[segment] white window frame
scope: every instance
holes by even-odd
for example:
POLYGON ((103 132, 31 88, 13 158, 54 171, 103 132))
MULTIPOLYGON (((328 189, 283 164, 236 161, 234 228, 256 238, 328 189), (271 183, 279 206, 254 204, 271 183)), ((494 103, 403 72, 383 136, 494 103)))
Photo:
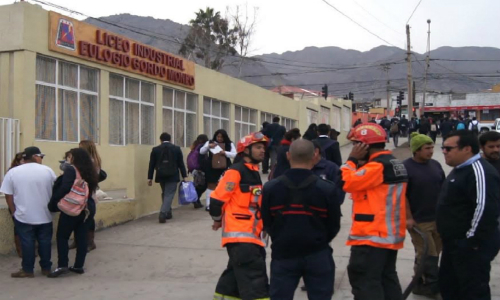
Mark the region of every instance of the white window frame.
MULTIPOLYGON (((230 122, 230 116, 226 117, 222 117, 222 108, 223 104, 229 105, 229 110, 231 105, 227 102, 225 102, 220 100, 205 96, 203 100, 208 99, 210 100, 210 113, 208 114, 204 113, 205 110, 203 106, 202 110, 203 108, 203 118, 207 117, 210 118, 210 127, 209 131, 211 135, 217 131, 215 130, 222 129, 222 122, 223 120, 228 121, 229 124, 230 122), (221 103, 220 108, 220 116, 217 116, 213 115, 213 110, 212 112, 213 106, 213 102, 216 101, 221 103), (219 120, 220 127, 216 129, 212 128, 212 119, 216 119, 219 120)), ((228 134, 229 135, 230 135, 229 128, 225 129, 228 134)), ((205 105, 205 101, 203 101, 203 105, 205 105)), ((212 137, 210 136, 209 135, 209 139, 212 137)), ((203 122, 205 122, 204 119, 203 122)), ((204 130, 205 132, 205 127, 204 130)))
MULTIPOLYGON (((251 118, 252 112, 255 113, 255 120, 257 120, 257 117, 258 111, 254 109, 237 105, 235 105, 235 123, 242 125, 249 125, 247 126, 252 127, 256 130, 252 131, 251 129, 249 133, 253 132, 258 131, 258 127, 256 123, 251 123, 251 118), (248 118, 249 122, 244 122, 243 119, 243 111, 244 109, 248 109, 248 118), (240 118, 239 122, 236 118, 237 113, 238 115, 238 111, 239 109, 240 118)), ((240 132, 235 132, 235 137, 234 135, 235 140, 238 140, 248 134, 244 134, 242 135, 241 129, 244 127, 240 126, 240 132)))
POLYGON ((320 121, 318 122, 323 123, 329 125, 330 125, 330 116, 331 112, 330 108, 324 106, 320 106, 320 110, 319 115, 320 121), (326 122, 323 122, 325 118, 326 116, 326 122))
POLYGON ((342 107, 340 107, 333 105, 332 108, 333 117, 333 121, 332 128, 340 132, 342 129, 342 107))
MULTIPOLYGON (((139 124, 139 141, 138 145, 150 145, 148 144, 142 144, 142 112, 141 105, 144 105, 153 107, 153 111, 155 111, 154 109, 156 101, 156 91, 155 84, 151 82, 143 81, 153 85, 153 103, 141 101, 142 95, 142 80, 131 77, 124 76, 120 74, 114 73, 110 73, 109 76, 113 75, 123 78, 123 97, 110 95, 109 93, 109 99, 117 100, 123 102, 123 127, 122 131, 123 137, 123 144, 111 144, 109 145, 121 146, 132 145, 127 143, 126 128, 127 121, 126 116, 126 102, 139 104, 139 118, 138 116, 139 124), (127 78, 131 80, 139 81, 139 100, 130 99, 125 97, 126 93, 126 80, 127 78)), ((156 131, 156 124, 155 120, 156 112, 153 115, 153 127, 156 131)), ((154 132, 152 136, 156 136, 154 132)))
POLYGON ((350 131, 351 123, 351 117, 349 117, 352 113, 350 108, 346 106, 342 106, 341 112, 342 114, 342 129, 347 132, 350 131))
MULTIPOLYGON (((100 138, 100 117, 99 92, 88 91, 80 88, 80 69, 81 65, 67 61, 63 61, 59 59, 41 55, 37 55, 37 58, 42 57, 48 59, 55 60, 56 64, 55 69, 55 84, 37 80, 36 79, 34 84, 55 88, 55 121, 56 133, 55 140, 51 139, 35 138, 38 141, 46 141, 70 143, 79 143, 81 140, 80 107, 80 93, 96 96, 97 100, 97 119, 98 119, 96 131, 96 139, 93 143, 99 144, 100 138), (59 94, 58 90, 63 90, 75 92, 77 95, 77 136, 78 141, 71 141, 59 140, 59 94), (70 87, 59 84, 59 61, 69 64, 77 66, 77 88, 70 87)), ((92 68, 87 66, 83 66, 86 68, 97 70, 97 91, 99 91, 100 75, 99 69, 92 68)))
MULTIPOLYGON (((180 112, 184 113, 184 128, 183 126, 184 134, 184 145, 176 145, 182 147, 188 147, 190 142, 191 141, 187 141, 187 129, 186 124, 187 118, 187 114, 196 115, 198 108, 198 101, 195 101, 196 107, 196 111, 187 110, 187 103, 188 99, 187 98, 188 94, 194 95, 198 98, 198 95, 193 93, 185 92, 187 91, 177 90, 170 87, 164 86, 163 85, 162 90, 169 89, 173 91, 172 96, 173 97, 172 102, 172 107, 165 106, 162 98, 162 119, 163 117, 163 110, 172 110, 172 130, 171 134, 173 142, 175 142, 175 131, 177 130, 175 126, 175 112, 180 112), (177 108, 175 106, 175 101, 177 100, 176 93, 180 92, 184 93, 184 97, 185 109, 177 108)), ((198 124, 196 124, 195 127, 196 129, 198 124)), ((164 121, 166 120, 161 120, 164 121)))

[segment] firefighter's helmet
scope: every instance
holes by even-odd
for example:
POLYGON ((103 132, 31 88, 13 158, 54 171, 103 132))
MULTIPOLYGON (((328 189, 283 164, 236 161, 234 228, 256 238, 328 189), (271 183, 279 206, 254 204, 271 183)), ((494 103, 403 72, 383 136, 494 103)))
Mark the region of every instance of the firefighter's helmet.
POLYGON ((369 144, 385 143, 387 138, 386 132, 380 125, 376 124, 368 123, 364 123, 366 124, 361 124, 352 129, 347 138, 352 141, 357 141, 366 144, 371 145, 369 144))
POLYGON ((247 135, 240 139, 237 144, 237 153, 241 153, 242 152, 248 147, 253 144, 258 143, 263 143, 267 147, 269 140, 265 135, 260 132, 255 132, 248 135, 247 135))

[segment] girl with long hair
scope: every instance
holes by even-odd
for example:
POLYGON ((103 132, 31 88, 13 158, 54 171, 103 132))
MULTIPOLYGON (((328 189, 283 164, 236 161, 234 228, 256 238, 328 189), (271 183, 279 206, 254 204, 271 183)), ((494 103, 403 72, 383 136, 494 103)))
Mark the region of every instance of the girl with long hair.
MULTIPOLYGON (((102 163, 101 157, 98 153, 96 146, 94 142, 90 140, 82 140, 79 144, 79 148, 86 150, 90 156, 97 174, 99 175, 101 171, 102 163)), ((89 228, 87 238, 88 252, 92 251, 92 250, 96 249, 96 245, 94 240, 95 234, 95 220, 92 215, 92 218, 88 218, 87 222, 89 223, 89 228)), ((70 248, 71 249, 76 248, 76 244, 74 240, 70 248)), ((93 195, 93 199, 96 199, 95 195, 93 195)), ((96 207, 93 208, 96 210, 96 207)), ((95 205, 95 203, 91 205, 95 205)))
MULTIPOLYGON (((202 178, 200 177, 205 177, 206 158, 205 160, 206 155, 201 155, 200 152, 201 147, 208 141, 208 136, 204 134, 200 134, 193 143, 190 148, 193 154, 190 153, 190 155, 194 155, 197 160, 199 166, 200 167, 192 170, 189 170, 193 175, 198 198, 197 202, 193 203, 195 209, 202 208, 203 206, 201 203, 201 195, 206 191, 207 187, 206 180, 196 180, 197 177, 202 178)), ((190 167, 188 161, 188 169, 190 167)))
POLYGON ((61 211, 56 234, 58 257, 58 267, 47 277, 54 278, 67 273, 71 271, 78 274, 84 274, 83 268, 87 252, 87 233, 89 228, 89 224, 86 219, 95 216, 95 205, 92 196, 96 191, 98 183, 98 177, 91 158, 86 150, 79 148, 75 148, 66 153, 65 158, 60 167, 63 173, 56 181, 54 185, 53 192, 49 205, 49 210, 53 212, 60 211, 57 205, 61 199, 65 197, 71 190, 78 173, 87 184, 89 191, 87 202, 87 208, 82 211, 78 216, 70 216, 61 211), (74 266, 68 268, 69 263, 68 254, 69 250, 68 241, 72 232, 74 232, 77 248, 74 266))
POLYGON ((310 124, 308 128, 305 133, 304 132, 303 138, 311 141, 317 138, 318 138, 317 129, 317 124, 313 123, 311 124, 310 124))
MULTIPOLYGON (((24 163, 23 158, 23 152, 19 152, 18 154, 17 152, 11 163, 9 170, 14 168, 24 163)), ((15 243, 16 251, 18 255, 18 256, 22 258, 22 251, 20 238, 16 231, 15 226, 14 227, 14 231, 15 243)), ((10 212, 10 208, 9 211, 12 216, 13 212, 10 212)))
POLYGON ((220 129, 215 132, 212 140, 208 141, 201 147, 200 152, 201 155, 205 155, 208 154, 206 170, 206 180, 207 184, 206 197, 206 210, 209 211, 210 199, 210 195, 217 185, 218 182, 223 173, 227 170, 231 164, 231 159, 234 159, 236 156, 236 148, 230 139, 227 133, 224 129, 220 129), (214 162, 213 164, 214 157, 219 158, 220 156, 224 156, 226 160, 226 168, 214 168, 214 162), (223 150, 216 154, 211 153, 218 146, 223 150))

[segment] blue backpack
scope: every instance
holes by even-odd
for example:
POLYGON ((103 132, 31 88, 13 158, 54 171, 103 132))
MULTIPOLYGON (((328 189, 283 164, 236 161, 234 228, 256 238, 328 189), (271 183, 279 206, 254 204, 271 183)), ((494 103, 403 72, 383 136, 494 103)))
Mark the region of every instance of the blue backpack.
POLYGON ((457 130, 465 130, 465 124, 463 122, 459 122, 457 125, 457 130))

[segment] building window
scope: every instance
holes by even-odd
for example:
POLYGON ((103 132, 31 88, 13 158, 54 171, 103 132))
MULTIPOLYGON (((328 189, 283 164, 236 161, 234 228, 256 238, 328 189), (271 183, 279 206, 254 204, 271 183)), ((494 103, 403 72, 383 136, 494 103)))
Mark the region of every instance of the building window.
POLYGON ((263 112, 261 112, 261 123, 267 122, 271 124, 274 117, 279 117, 279 116, 274 114, 263 112))
POLYGON ((235 140, 238 140, 252 132, 257 132, 257 110, 255 110, 239 106, 235 106, 235 140))
POLYGON ((342 130, 341 129, 341 108, 334 106, 333 107, 333 122, 332 127, 338 131, 342 130))
POLYGON ((98 112, 98 90, 99 74, 98 70, 67 62, 42 56, 37 56, 36 63, 36 114, 35 121, 36 125, 35 134, 36 139, 57 141, 76 142, 87 139, 99 143, 98 134, 99 119, 98 112))
POLYGON ((345 131, 349 131, 350 130, 351 118, 351 110, 348 108, 344 106, 345 107, 342 107, 343 130, 345 131))
POLYGON ((196 138, 197 136, 197 120, 196 116, 198 99, 198 95, 163 87, 163 107, 162 111, 163 117, 163 131, 171 134, 174 144, 181 147, 189 147, 196 138))
POLYGON ((484 109, 479 112, 481 112, 481 116, 480 120, 483 121, 494 121, 498 118, 500 118, 500 110, 498 109, 484 109))
POLYGON ((218 129, 222 129, 226 130, 229 135, 229 122, 230 114, 229 112, 230 108, 229 104, 224 102, 207 97, 204 97, 203 112, 204 131, 208 136, 211 140, 214 134, 218 129))
POLYGON ((286 118, 282 118, 282 125, 288 130, 292 130, 290 129, 296 128, 296 121, 292 119, 286 118))
POLYGON ((330 123, 330 109, 326 107, 321 106, 320 111, 320 123, 329 125, 330 123))
POLYGON ((312 123, 318 124, 318 112, 312 109, 307 108, 307 118, 308 124, 314 124, 312 123))
POLYGON ((118 145, 139 144, 153 145, 155 138, 155 85, 150 83, 114 74, 110 74, 109 83, 109 96, 110 100, 109 107, 109 130, 110 134, 109 139, 110 144, 118 145))

